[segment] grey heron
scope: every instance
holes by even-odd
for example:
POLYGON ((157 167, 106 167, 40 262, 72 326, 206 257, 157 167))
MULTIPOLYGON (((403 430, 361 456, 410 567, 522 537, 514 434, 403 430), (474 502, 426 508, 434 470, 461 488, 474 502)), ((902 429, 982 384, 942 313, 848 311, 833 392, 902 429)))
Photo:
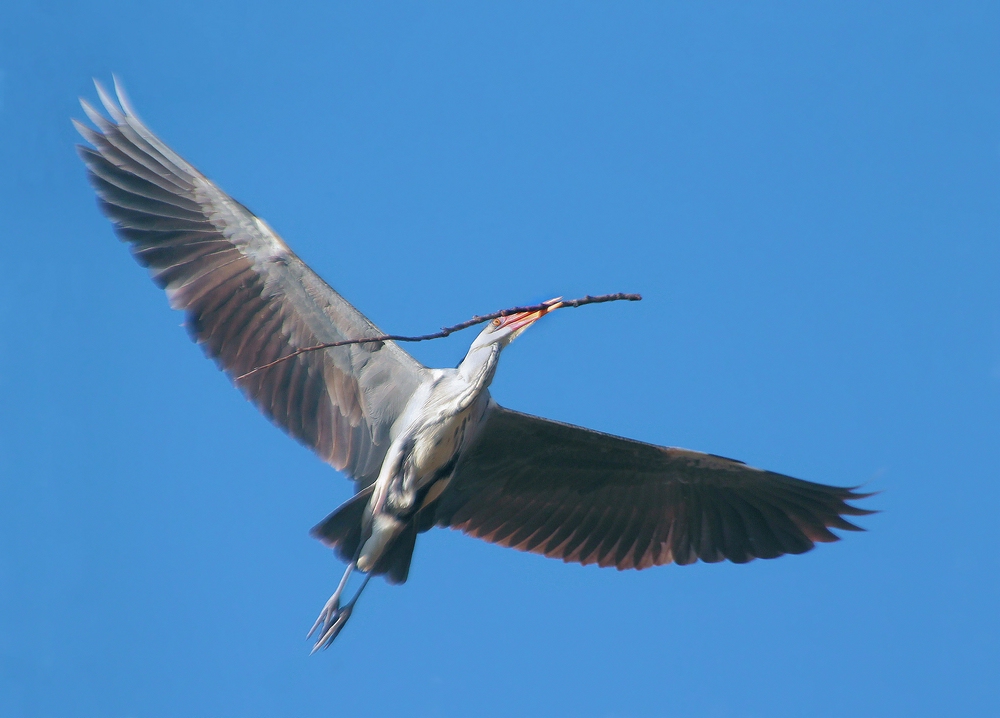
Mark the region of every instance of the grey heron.
POLYGON ((82 100, 82 107, 96 129, 73 121, 89 146, 78 146, 103 212, 176 309, 184 311, 191 336, 264 415, 355 482, 355 495, 311 530, 349 565, 314 626, 317 648, 329 646, 342 629, 370 576, 383 574, 390 583, 406 582, 417 535, 435 526, 451 527, 487 541, 572 562, 624 569, 728 560, 736 563, 809 551, 815 543, 839 540, 830 529, 861 530, 843 517, 872 513, 849 503, 869 494, 796 479, 711 454, 647 444, 513 411, 497 404, 488 392, 503 348, 558 304, 495 319, 481 331, 456 369, 427 369, 392 341, 371 341, 297 353, 307 346, 380 336, 377 327, 305 265, 265 222, 229 196, 160 140, 138 119, 116 81, 117 100, 97 85, 107 117, 82 100), (367 574, 351 600, 342 604, 341 596, 354 569, 367 574))

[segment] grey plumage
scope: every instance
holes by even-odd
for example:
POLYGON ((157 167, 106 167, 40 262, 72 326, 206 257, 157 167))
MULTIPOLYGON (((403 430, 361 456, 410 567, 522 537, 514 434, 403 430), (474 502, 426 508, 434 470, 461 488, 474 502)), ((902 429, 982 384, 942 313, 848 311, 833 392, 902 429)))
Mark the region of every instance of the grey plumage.
POLYGON ((489 415, 478 442, 462 457, 450 488, 437 507, 436 522, 498 544, 578 563, 640 569, 669 563, 716 562, 725 559, 738 563, 810 550, 815 543, 838 540, 827 527, 859 530, 840 516, 870 514, 845 502, 865 497, 849 489, 826 486, 756 469, 737 461, 683 449, 659 447, 496 407, 489 415))
POLYGON ((497 319, 480 334, 457 369, 426 369, 392 341, 361 343, 302 353, 244 377, 250 371, 315 344, 376 336, 383 333, 304 264, 268 226, 162 143, 136 116, 116 82, 117 102, 98 85, 98 93, 110 120, 83 101, 84 110, 97 130, 73 121, 91 147, 78 147, 101 207, 136 258, 166 292, 172 307, 185 311, 190 334, 268 418, 356 482, 357 495, 315 527, 312 533, 350 563, 346 574, 317 621, 319 647, 329 645, 345 625, 359 594, 343 607, 339 598, 354 568, 398 582, 406 581, 417 534, 435 525, 452 527, 488 541, 573 562, 635 570, 668 563, 740 562, 808 551, 815 543, 838 540, 829 529, 860 530, 843 517, 872 513, 848 503, 868 494, 795 479, 713 455, 646 444, 515 412, 496 405, 488 391, 502 349, 537 319, 560 305, 497 319))
MULTIPOLYGON (((172 307, 186 312, 186 324, 192 336, 232 379, 296 349, 317 344, 381 334, 380 330, 309 269, 265 223, 223 192, 160 141, 138 119, 118 87, 122 108, 98 85, 102 103, 115 122, 109 122, 83 101, 84 110, 100 131, 75 123, 81 134, 94 148, 78 147, 103 210, 140 263, 149 268, 154 281, 166 291, 172 307)), ((269 418, 332 465, 364 485, 376 476, 388 445, 388 431, 427 370, 392 342, 352 345, 304 354, 236 382, 246 396, 269 418)))

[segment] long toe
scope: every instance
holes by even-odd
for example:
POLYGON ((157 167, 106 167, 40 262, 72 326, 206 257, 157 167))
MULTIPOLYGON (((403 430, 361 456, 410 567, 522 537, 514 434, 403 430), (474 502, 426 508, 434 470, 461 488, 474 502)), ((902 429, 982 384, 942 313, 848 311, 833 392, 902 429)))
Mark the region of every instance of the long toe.
POLYGON ((324 625, 324 630, 310 653, 314 653, 321 649, 326 649, 332 644, 348 621, 353 611, 353 603, 337 611, 330 622, 324 625))
POLYGON ((335 620, 340 608, 340 593, 339 591, 333 595, 328 600, 308 633, 306 639, 311 638, 314 633, 322 626, 321 634, 326 632, 329 627, 335 620))

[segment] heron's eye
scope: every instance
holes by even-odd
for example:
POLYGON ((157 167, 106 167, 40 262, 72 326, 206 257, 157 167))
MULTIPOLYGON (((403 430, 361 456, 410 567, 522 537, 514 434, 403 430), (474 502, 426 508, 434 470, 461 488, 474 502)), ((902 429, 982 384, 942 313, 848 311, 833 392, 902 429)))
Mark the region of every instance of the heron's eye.
POLYGON ((491 325, 495 328, 499 328, 503 322, 500 318, 494 318, 491 323, 491 325))

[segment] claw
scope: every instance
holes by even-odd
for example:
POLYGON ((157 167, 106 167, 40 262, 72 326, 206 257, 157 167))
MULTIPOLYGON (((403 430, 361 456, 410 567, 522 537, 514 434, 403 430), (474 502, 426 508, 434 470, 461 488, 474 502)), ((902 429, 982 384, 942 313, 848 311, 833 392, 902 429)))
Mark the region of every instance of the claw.
POLYGON ((333 642, 346 624, 353 611, 353 603, 347 605, 342 609, 338 609, 332 617, 331 621, 324 625, 325 630, 319 638, 310 653, 310 655, 315 653, 321 649, 328 648, 333 642))
POLYGON ((354 606, 369 581, 371 574, 366 575, 361 585, 351 600, 341 608, 340 603, 340 598, 349 577, 354 568, 353 563, 345 573, 337 589, 327 602, 307 635, 307 640, 319 629, 320 634, 310 654, 329 647, 337 637, 352 614, 354 606))
POLYGON ((305 638, 310 639, 320 626, 326 627, 333 621, 340 608, 339 594, 334 594, 327 602, 305 638))
POLYGON ((329 598, 306 637, 308 640, 312 636, 321 625, 326 629, 332 621, 336 620, 336 615, 340 607, 340 597, 346 586, 349 578, 355 567, 355 563, 351 562, 348 566, 333 595, 329 598))

